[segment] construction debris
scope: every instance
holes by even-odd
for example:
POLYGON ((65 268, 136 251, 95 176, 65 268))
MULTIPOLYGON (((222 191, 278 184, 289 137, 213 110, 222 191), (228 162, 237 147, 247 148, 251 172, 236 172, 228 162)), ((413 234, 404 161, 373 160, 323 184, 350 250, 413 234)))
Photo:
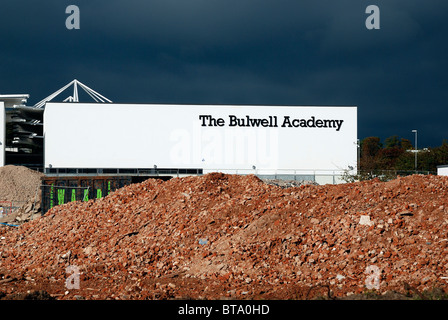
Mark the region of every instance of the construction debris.
POLYGON ((268 184, 278 186, 284 188, 294 187, 298 187, 304 185, 317 185, 319 184, 314 181, 308 180, 293 180, 275 179, 262 179, 262 181, 268 184))
POLYGON ((57 299, 188 299, 308 299, 320 295, 336 298, 345 298, 370 290, 380 293, 404 291, 404 283, 420 292, 437 287, 447 291, 448 259, 448 177, 415 175, 386 182, 375 180, 337 185, 307 185, 285 188, 265 183, 256 177, 214 173, 198 177, 175 178, 165 182, 153 179, 124 187, 101 199, 70 203, 53 208, 43 216, 16 227, 0 227, 0 279, 16 279, 0 285, 0 292, 7 294, 37 290, 44 290, 57 299), (66 279, 79 276, 79 289, 66 289, 66 279), (68 266, 77 266, 79 274, 67 274, 68 266), (362 223, 364 215, 369 217, 367 224, 362 223), (371 283, 379 286, 369 290, 371 283))
POLYGON ((6 166, 0 168, 0 201, 13 201, 22 203, 27 202, 39 195, 38 192, 40 189, 40 180, 43 174, 25 167, 21 166, 6 165, 6 166))
POLYGON ((41 184, 41 178, 43 174, 22 166, 6 165, 8 166, 0 167, 0 222, 11 223, 22 223, 40 217, 41 207, 41 192, 40 188, 41 184))

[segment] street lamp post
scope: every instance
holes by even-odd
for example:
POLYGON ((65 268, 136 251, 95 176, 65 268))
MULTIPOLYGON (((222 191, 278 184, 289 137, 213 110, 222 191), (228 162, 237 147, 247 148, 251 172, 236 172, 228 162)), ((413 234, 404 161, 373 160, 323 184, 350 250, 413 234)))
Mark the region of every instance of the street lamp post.
POLYGON ((414 149, 415 155, 415 170, 417 173, 417 156, 418 152, 417 141, 417 130, 412 130, 413 133, 415 133, 415 151, 414 149))

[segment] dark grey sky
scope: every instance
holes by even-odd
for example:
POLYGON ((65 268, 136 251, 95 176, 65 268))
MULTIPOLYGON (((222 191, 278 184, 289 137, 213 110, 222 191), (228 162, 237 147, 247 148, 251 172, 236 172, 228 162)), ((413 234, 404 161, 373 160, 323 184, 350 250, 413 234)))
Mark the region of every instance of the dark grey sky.
POLYGON ((0 22, 0 93, 30 93, 29 104, 34 104, 75 78, 116 102, 278 105, 358 105, 358 136, 362 139, 368 136, 388 137, 395 134, 413 141, 412 129, 418 129, 419 146, 439 146, 448 136, 448 0, 372 0, 309 0, 110 0, 60 1, 2 0, 0 22), (80 8, 81 30, 69 30, 65 28, 66 7, 73 3, 80 8), (366 7, 372 3, 380 8, 380 30, 369 30, 365 27, 366 7))

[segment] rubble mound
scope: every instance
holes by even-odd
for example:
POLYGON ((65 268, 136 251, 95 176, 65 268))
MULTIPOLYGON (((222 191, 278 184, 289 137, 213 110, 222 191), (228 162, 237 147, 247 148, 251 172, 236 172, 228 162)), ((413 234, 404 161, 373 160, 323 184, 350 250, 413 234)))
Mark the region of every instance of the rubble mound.
POLYGON ((40 215, 41 193, 40 187, 41 185, 41 178, 43 174, 23 166, 6 165, 6 166, 0 168, 0 201, 5 210, 0 215, 0 222, 11 223, 19 223, 28 221, 40 215), (13 207, 13 212, 11 212, 6 208, 13 207))
POLYGON ((24 202, 28 201, 36 196, 36 193, 39 189, 41 182, 40 180, 43 174, 22 166, 7 165, 3 167, 0 167, 0 200, 5 201, 11 201, 24 202))
POLYGON ((320 294, 318 288, 330 288, 332 297, 345 297, 371 290, 384 293, 412 288, 419 292, 438 287, 446 291, 448 271, 448 177, 415 175, 384 182, 375 180, 337 185, 307 185, 285 188, 265 183, 255 176, 242 176, 213 173, 198 177, 175 178, 164 182, 154 178, 122 188, 101 199, 70 203, 55 207, 39 218, 26 223, 17 228, 3 227, 0 231, 0 291, 10 294, 9 290, 43 290, 61 299, 73 299, 74 295, 89 299, 163 299, 178 298, 211 299, 231 298, 236 299, 307 299, 320 294), (80 274, 80 287, 70 290, 67 266, 76 266, 80 274), (17 280, 3 284, 1 278, 17 280))

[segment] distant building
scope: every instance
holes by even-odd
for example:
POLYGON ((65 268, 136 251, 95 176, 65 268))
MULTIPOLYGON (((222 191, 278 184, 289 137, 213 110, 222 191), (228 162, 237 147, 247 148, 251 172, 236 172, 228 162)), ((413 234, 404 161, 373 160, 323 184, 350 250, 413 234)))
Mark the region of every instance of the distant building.
POLYGON ((1 125, 0 136, 0 167, 8 164, 21 165, 26 165, 32 167, 41 167, 43 163, 43 109, 32 108, 25 105, 29 96, 28 94, 7 94, 5 95, 0 95, 0 121, 1 125))
POLYGON ((164 104, 121 104, 113 102, 75 79, 71 82, 33 106, 25 106, 29 95, 0 95, 0 142, 1 150, 0 166, 11 164, 37 168, 48 176, 113 175, 165 176, 198 175, 214 172, 234 174, 253 174, 262 178, 292 180, 311 180, 320 184, 345 182, 343 178, 346 173, 356 173, 358 148, 357 129, 357 106, 210 105, 164 104), (53 99, 72 86, 74 94, 58 101, 53 99), (80 102, 78 86, 85 91, 86 98, 95 102, 80 102))
POLYGON ((440 175, 444 176, 448 176, 448 165, 442 165, 437 167, 437 174, 440 175))

